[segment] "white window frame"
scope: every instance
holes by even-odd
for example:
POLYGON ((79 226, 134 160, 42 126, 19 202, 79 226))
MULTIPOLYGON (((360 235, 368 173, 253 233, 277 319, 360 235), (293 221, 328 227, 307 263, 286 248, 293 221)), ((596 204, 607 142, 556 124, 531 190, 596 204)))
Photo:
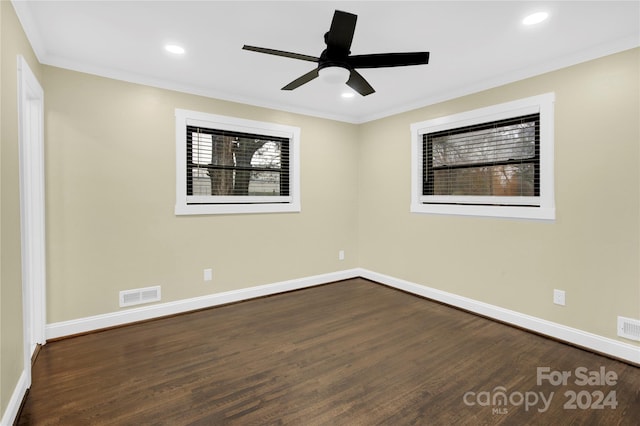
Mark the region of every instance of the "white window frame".
POLYGON ((260 213, 301 212, 300 193, 300 128, 286 125, 257 121, 181 109, 175 109, 176 123, 176 194, 175 215, 184 215, 233 214, 260 213), (289 172, 290 180, 289 195, 277 197, 223 196, 188 196, 186 189, 187 172, 186 167, 187 151, 186 129, 188 125, 246 133, 288 138, 290 142, 289 147, 290 168, 289 172))
POLYGON ((543 220, 555 220, 554 171, 554 113, 555 93, 547 93, 536 96, 411 124, 411 199, 410 212, 415 213, 492 217, 543 220), (426 196, 422 194, 423 158, 423 135, 434 132, 491 122, 536 113, 540 113, 540 197, 482 197, 448 196, 426 196), (508 203, 512 205, 479 205, 470 203, 484 203, 489 204, 508 203))

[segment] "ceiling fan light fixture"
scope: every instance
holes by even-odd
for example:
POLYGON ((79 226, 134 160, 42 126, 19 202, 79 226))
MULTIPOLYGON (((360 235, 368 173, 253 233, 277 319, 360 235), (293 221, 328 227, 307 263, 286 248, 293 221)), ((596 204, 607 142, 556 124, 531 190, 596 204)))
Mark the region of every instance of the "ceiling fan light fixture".
POLYGON ((343 84, 347 82, 350 76, 350 71, 346 68, 335 66, 330 66, 320 69, 318 72, 320 78, 324 81, 330 84, 343 84))

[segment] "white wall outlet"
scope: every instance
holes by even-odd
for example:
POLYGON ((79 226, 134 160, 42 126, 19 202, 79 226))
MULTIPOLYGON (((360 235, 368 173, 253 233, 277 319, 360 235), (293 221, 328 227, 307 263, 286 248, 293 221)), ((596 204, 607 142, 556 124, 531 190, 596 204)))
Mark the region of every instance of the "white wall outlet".
POLYGON ((212 269, 208 268, 209 269, 204 269, 203 276, 204 281, 212 281, 212 269))
POLYGON ((344 250, 340 250, 338 255, 338 259, 342 261, 343 260, 345 259, 345 252, 344 250))
POLYGON ((553 303, 558 305, 565 306, 565 291, 556 289, 554 289, 553 296, 553 303))

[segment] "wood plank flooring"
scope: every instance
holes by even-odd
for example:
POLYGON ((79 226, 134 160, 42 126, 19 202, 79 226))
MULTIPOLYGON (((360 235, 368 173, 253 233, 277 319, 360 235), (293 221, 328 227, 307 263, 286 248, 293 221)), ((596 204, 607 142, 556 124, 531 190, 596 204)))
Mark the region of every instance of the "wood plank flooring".
POLYGON ((361 279, 354 279, 48 343, 42 349, 33 367, 33 382, 17 425, 437 425, 550 424, 640 425, 640 368, 636 367, 361 279), (551 379, 564 372, 571 372, 566 384, 537 383, 537 367, 548 367, 551 379), (582 374, 583 367, 590 377, 603 371, 610 384, 580 385, 582 374), (571 410, 571 391, 577 395, 571 410))

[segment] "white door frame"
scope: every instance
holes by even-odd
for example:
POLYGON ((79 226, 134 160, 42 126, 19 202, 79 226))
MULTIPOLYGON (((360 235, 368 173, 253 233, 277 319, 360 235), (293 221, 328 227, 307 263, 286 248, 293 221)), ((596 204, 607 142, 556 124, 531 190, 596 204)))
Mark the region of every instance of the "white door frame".
POLYGON ((37 345, 45 343, 46 303, 45 212, 44 147, 44 91, 23 56, 18 55, 18 134, 19 156, 20 198, 22 276, 24 369, 27 376, 27 386, 31 385, 31 358, 37 345))

